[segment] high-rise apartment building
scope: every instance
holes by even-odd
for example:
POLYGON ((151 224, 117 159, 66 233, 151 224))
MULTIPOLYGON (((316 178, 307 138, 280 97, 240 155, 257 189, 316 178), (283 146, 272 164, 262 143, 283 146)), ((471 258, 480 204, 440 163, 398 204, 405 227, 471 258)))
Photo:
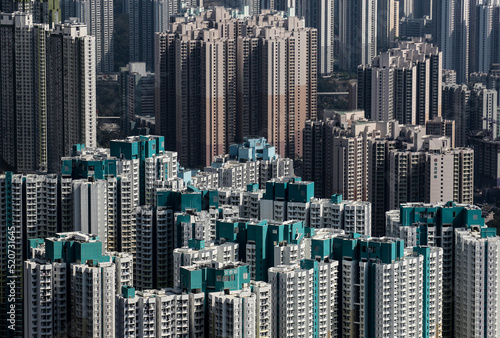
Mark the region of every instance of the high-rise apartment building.
POLYGON ((146 68, 145 63, 130 63, 125 67, 120 68, 120 81, 122 106, 121 117, 121 130, 123 135, 128 137, 136 125, 136 116, 144 114, 154 116, 155 92, 154 86, 155 78, 153 73, 146 72, 146 68))
POLYGON ((71 148, 74 144, 83 143, 89 147, 97 147, 97 119, 96 90, 95 37, 88 35, 87 25, 74 21, 68 21, 56 25, 54 30, 47 40, 47 53, 46 57, 47 65, 47 94, 46 98, 47 110, 47 138, 48 168, 49 172, 60 172, 61 157, 70 155, 71 148))
POLYGON ((138 292, 132 287, 124 287, 116 297, 116 335, 122 337, 138 336, 145 337, 162 337, 173 338, 179 335, 187 335, 202 336, 205 331, 205 308, 204 303, 205 297, 205 293, 186 293, 179 289, 174 289, 150 290, 138 292))
POLYGON ((471 90, 465 85, 460 85, 456 84, 454 85, 449 85, 443 86, 443 118, 453 120, 455 120, 455 124, 456 132, 455 130, 456 139, 455 144, 460 147, 468 144, 466 139, 470 120, 470 104, 471 90))
POLYGON ((473 203, 473 179, 474 153, 472 149, 466 148, 460 148, 450 149, 448 145, 438 146, 434 143, 450 142, 447 138, 439 139, 429 139, 425 146, 429 146, 429 150, 418 149, 412 150, 392 150, 389 155, 389 186, 393 188, 388 190, 389 198, 389 209, 395 209, 402 203, 424 201, 430 203, 450 201, 457 201, 461 203, 473 203))
POLYGON ((311 150, 304 157, 304 178, 315 182, 315 186, 319 185, 321 192, 318 196, 329 197, 336 193, 341 194, 347 200, 368 200, 368 147, 367 143, 369 138, 385 138, 390 134, 391 126, 395 122, 375 122, 365 120, 363 111, 351 111, 349 112, 336 112, 331 119, 308 123, 304 132, 304 146, 311 150), (318 165, 321 161, 325 172, 319 172, 318 165), (313 167, 316 172, 312 173, 313 167))
POLYGON ((443 252, 442 263, 443 288, 442 301, 442 326, 443 336, 453 336, 454 325, 453 323, 455 307, 454 298, 463 296, 454 292, 454 275, 456 271, 455 264, 459 264, 455 258, 456 246, 456 234, 455 229, 464 228, 484 228, 484 221, 479 208, 468 204, 457 204, 452 201, 445 204, 407 203, 400 206, 399 210, 394 210, 387 212, 387 235, 403 239, 406 247, 422 245, 442 248, 443 252))
POLYGON ((217 242, 217 241, 205 243, 203 240, 191 239, 188 246, 186 246, 179 248, 173 250, 174 274, 174 287, 180 287, 180 266, 188 266, 197 262, 206 261, 231 262, 239 260, 238 254, 239 250, 238 244, 229 242, 225 243, 217 242))
MULTIPOLYGON (((0 199, 4 202, 0 203, 0 223, 3 230, 1 235, 0 256, 2 263, 0 270, 0 282, 2 286, 0 290, 0 302, 6 316, 10 306, 14 306, 16 310, 14 311, 15 329, 21 332, 23 325, 23 289, 22 280, 12 283, 12 279, 22 277, 23 261, 28 258, 28 239, 41 238, 55 235, 58 229, 59 218, 57 204, 58 194, 57 179, 56 175, 14 175, 9 172, 4 175, 0 175, 0 199), (11 301, 7 302, 10 296, 11 301)), ((6 326, 0 326, 0 332, 6 332, 6 326)))
POLYGON ((72 316, 70 336, 75 337, 81 337, 87 335, 98 335, 104 337, 115 337, 115 265, 111 262, 102 262, 94 263, 91 261, 84 264, 71 264, 71 290, 72 300, 71 302, 72 316))
POLYGON ((471 72, 479 72, 488 73, 492 64, 500 62, 500 57, 496 53, 499 49, 498 45, 500 41, 500 28, 497 26, 500 19, 500 3, 496 1, 483 2, 481 5, 478 1, 470 1, 478 5, 470 9, 475 12, 475 36, 470 37, 474 40, 474 54, 470 56, 474 58, 471 72))
POLYGON ((373 0, 339 0, 339 7, 338 11, 339 19, 339 65, 341 69, 348 71, 355 71, 359 65, 369 65, 377 54, 377 39, 379 19, 378 18, 377 1, 373 0))
POLYGON ((309 216, 309 226, 318 229, 325 228, 342 230, 346 233, 356 233, 367 236, 371 235, 372 228, 371 215, 372 217, 371 203, 359 201, 342 201, 342 195, 334 195, 329 199, 319 199, 317 198, 311 199, 309 216))
POLYGON ((440 117, 438 117, 432 120, 428 120, 426 123, 426 135, 445 136, 450 139, 450 145, 453 149, 456 145, 455 142, 456 138, 455 133, 455 120, 447 120, 440 117))
POLYGON ((325 76, 333 73, 334 57, 334 11, 334 1, 328 0, 312 0, 300 2, 298 4, 296 15, 300 17, 304 17, 306 27, 312 27, 317 29, 317 66, 318 75, 325 76))
POLYGON ((33 172, 37 170, 47 170, 47 99, 47 79, 46 45, 49 32, 48 25, 34 23, 32 14, 18 12, 10 14, 2 13, 0 17, 0 37, 2 47, 0 51, 0 70, 2 74, 2 83, 0 89, 1 102, 0 107, 1 125, 0 129, 3 136, 1 140, 1 156, 4 162, 12 168, 22 172, 33 172))
POLYGON ((500 184, 500 141, 493 139, 489 136, 485 136, 480 133, 476 135, 469 137, 469 144, 474 150, 474 165, 475 169, 474 174, 474 178, 475 184, 479 187, 486 187, 484 188, 499 186, 500 184))
POLYGON ((100 239, 103 246, 103 250, 108 250, 108 245, 107 241, 108 233, 107 225, 108 217, 108 188, 106 180, 95 180, 91 179, 87 179, 73 180, 72 184, 73 216, 73 231, 78 231, 87 234, 96 234, 100 239))
POLYGON ((0 3, 0 12, 9 13, 16 12, 16 11, 28 13, 33 15, 33 19, 35 23, 40 23, 52 25, 52 24, 61 22, 61 9, 59 1, 35 0, 26 1, 12 0, 2 0, 0 3))
POLYGON ((468 144, 468 136, 471 131, 479 131, 483 130, 495 138, 499 135, 499 125, 497 106, 498 108, 498 92, 494 89, 488 89, 482 84, 476 83, 470 86, 462 85, 448 85, 443 87, 443 117, 447 119, 451 119, 455 120, 456 130, 456 146, 463 146, 468 144))
MULTIPOLYGON (((480 73, 482 72, 471 73, 470 82, 474 84, 479 83, 485 85, 487 89, 493 89, 498 92, 500 89, 500 63, 492 64, 492 65, 488 73, 480 73)), ((500 105, 500 95, 498 95, 498 100, 497 105, 500 105)))
POLYGON ((494 337, 499 335, 500 328, 498 323, 500 295, 498 290, 500 250, 499 252, 500 239, 496 235, 496 229, 480 228, 464 229, 456 229, 454 256, 455 264, 454 287, 454 332, 456 336, 472 335, 477 336, 494 337))
POLYGON ((394 41, 399 35, 400 19, 400 1, 394 0, 377 0, 377 48, 378 48, 377 52, 382 51, 386 51, 390 47, 390 43, 394 41))
POLYGON ((421 254, 426 249, 404 250, 403 240, 388 237, 376 238, 364 238, 357 234, 333 237, 332 259, 338 261, 339 271, 339 284, 338 289, 339 297, 337 331, 343 335, 365 337, 383 337, 384 335, 401 334, 405 336, 433 334, 439 336, 441 312, 440 267, 442 251, 435 250, 421 254), (429 299, 435 300, 433 304, 428 304, 429 299), (432 288, 427 287, 432 283, 432 288))
POLYGON ((306 259, 295 265, 281 265, 269 268, 269 283, 272 287, 272 312, 276 319, 272 321, 273 325, 272 331, 274 336, 287 337, 294 337, 298 332, 301 336, 320 337, 337 335, 337 327, 334 325, 338 307, 336 303, 338 276, 338 262, 329 260, 319 261, 306 259), (314 280, 322 280, 315 284, 314 280))
POLYGON ((228 336, 235 337, 247 337, 255 335, 257 306, 256 299, 256 295, 248 290, 236 290, 231 292, 229 290, 221 292, 215 292, 209 293, 208 307, 209 309, 209 318, 208 337, 215 337, 228 336))
POLYGON ((365 110, 367 118, 377 121, 387 121, 395 119, 404 124, 418 124, 425 125, 426 121, 441 116, 442 102, 441 52, 434 45, 418 40, 411 42, 400 42, 397 47, 391 49, 374 58, 370 66, 362 65, 358 67, 358 108, 365 110))
POLYGON ((341 112, 334 114, 332 119, 326 121, 309 123, 304 133, 306 144, 310 144, 311 153, 304 159, 304 178, 315 180, 315 185, 320 185, 324 197, 341 194, 348 200, 370 201, 372 205, 372 235, 383 236, 385 231, 385 212, 403 203, 411 201, 420 201, 433 202, 453 200, 463 203, 472 203, 474 157, 473 150, 466 148, 454 148, 450 146, 450 139, 446 137, 427 135, 423 126, 408 126, 400 125, 396 122, 371 122, 363 118, 363 111, 358 112, 341 112), (306 175, 311 175, 316 161, 322 161, 325 168, 325 174, 316 174, 312 177, 306 175), (315 162, 311 162, 311 157, 315 158, 315 162))
POLYGON ((125 280, 129 274, 128 270, 116 265, 114 261, 126 262, 132 259, 130 255, 120 254, 118 258, 108 254, 103 254, 102 245, 97 237, 77 232, 59 233, 54 237, 43 239, 33 239, 29 241, 30 251, 29 259, 24 261, 23 274, 18 276, 20 284, 24 283, 23 306, 25 318, 30 318, 23 321, 25 335, 64 337, 81 337, 89 334, 110 337, 115 337, 115 288, 119 281, 125 280))
POLYGON ((230 144, 242 140, 245 136, 261 135, 274 145, 278 154, 292 158, 302 156, 302 130, 306 119, 316 116, 316 66, 317 30, 304 27, 304 21, 293 17, 284 17, 280 14, 268 14, 246 19, 232 18, 224 8, 216 8, 196 17, 173 23, 170 33, 158 34, 156 40, 156 127, 158 132, 166 137, 167 149, 177 149, 181 163, 186 166, 209 165, 213 157, 227 152, 230 144))
POLYGON ((486 86, 479 84, 475 84, 471 89, 471 95, 469 103, 470 107, 469 111, 470 123, 468 127, 467 134, 471 131, 484 131, 491 135, 494 140, 499 136, 500 122, 498 118, 498 92, 494 89, 487 89, 486 86))
POLYGON ((156 32, 164 32, 168 30, 170 21, 170 17, 176 14, 178 9, 178 1, 164 0, 125 0, 125 6, 126 10, 129 15, 129 62, 145 62, 147 71, 153 71, 155 66, 154 64, 155 56, 155 46, 154 41, 156 32))
POLYGON ((114 72, 114 38, 113 31, 114 27, 113 0, 61 0, 62 18, 63 21, 67 20, 72 17, 77 18, 79 22, 87 24, 88 34, 95 37, 96 69, 98 73, 109 73, 114 72))
POLYGON ((434 25, 433 34, 433 38, 443 55, 443 68, 457 71, 457 83, 467 83, 469 74, 469 64, 470 62, 469 55, 471 39, 470 34, 470 11, 474 9, 469 5, 474 2, 470 0, 437 0, 432 2, 432 17, 434 25))
POLYGON ((8 74, 2 82, 1 126, 3 134, 7 137, 2 138, 2 156, 7 165, 20 172, 48 171, 58 173, 60 157, 68 154, 72 144, 84 142, 90 146, 96 146, 95 57, 94 38, 88 35, 86 26, 72 21, 57 25, 50 31, 48 25, 34 24, 32 15, 18 12, 11 14, 2 14, 0 27, 2 40, 5 47, 1 49, 2 71, 8 74))

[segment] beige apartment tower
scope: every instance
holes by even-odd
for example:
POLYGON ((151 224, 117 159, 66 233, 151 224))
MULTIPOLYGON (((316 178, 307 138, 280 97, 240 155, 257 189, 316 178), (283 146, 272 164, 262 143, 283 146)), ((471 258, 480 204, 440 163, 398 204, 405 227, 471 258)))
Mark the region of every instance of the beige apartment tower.
POLYGON ((155 105, 157 133, 165 136, 166 148, 178 151, 180 163, 185 166, 204 166, 210 164, 214 156, 226 153, 231 143, 240 142, 247 136, 262 136, 275 146, 280 155, 290 157, 302 157, 302 132, 306 120, 316 118, 316 90, 317 66, 316 53, 317 45, 315 29, 305 28, 304 21, 293 17, 284 17, 280 14, 267 14, 244 19, 233 18, 224 8, 215 8, 185 21, 173 22, 171 32, 157 34, 155 44, 156 101, 155 105))

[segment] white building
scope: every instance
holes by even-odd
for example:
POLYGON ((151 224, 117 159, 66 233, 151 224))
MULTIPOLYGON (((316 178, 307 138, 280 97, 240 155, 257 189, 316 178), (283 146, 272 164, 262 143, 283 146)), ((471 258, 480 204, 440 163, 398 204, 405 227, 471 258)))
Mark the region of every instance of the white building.
POLYGON ((116 288, 115 286, 116 293, 120 293, 123 286, 128 286, 133 287, 133 274, 134 270, 133 265, 133 259, 132 255, 126 253, 114 252, 107 252, 106 254, 111 256, 115 265, 116 269, 116 274, 115 272, 116 280, 116 288))
POLYGON ((114 48, 113 29, 113 1, 105 0, 63 0, 60 2, 62 10, 62 21, 66 20, 72 17, 76 17, 81 22, 86 24, 89 31, 89 35, 95 36, 96 62, 96 68, 98 73, 110 73, 114 72, 114 48))
POLYGON ((329 75, 333 72, 334 56, 334 2, 327 0, 316 0, 310 1, 298 2, 296 15, 300 17, 304 17, 306 27, 315 27, 318 31, 317 37, 318 65, 318 75, 324 76, 329 75))
POLYGON ((469 230, 463 229, 457 229, 455 233, 455 248, 454 252, 455 268, 454 284, 455 290, 454 302, 455 306, 454 315, 454 328, 456 336, 466 336, 499 337, 500 310, 497 308, 500 303, 500 295, 498 288, 500 261, 500 239, 496 235, 494 230, 485 228, 481 229, 476 227, 469 230))
POLYGON ((209 308, 209 326, 208 330, 209 337, 256 337, 256 316, 257 312, 256 295, 248 289, 243 290, 216 292, 209 293, 208 310, 209 308))
POLYGON ((190 240, 190 246, 185 246, 181 248, 177 248, 173 250, 174 274, 174 288, 180 288, 180 268, 184 266, 189 266, 197 262, 206 261, 228 262, 239 261, 238 253, 239 247, 238 243, 227 242, 223 243, 213 241, 211 242, 203 242, 199 240, 192 244, 190 240))
POLYGON ((126 287, 122 289, 122 294, 116 295, 116 303, 115 314, 116 320, 115 328, 117 337, 139 337, 152 338, 157 337, 157 326, 162 320, 158 318, 157 303, 157 299, 153 293, 147 291, 135 293, 135 289, 131 287, 126 287))
POLYGON ((312 269, 306 270, 302 270, 297 266, 281 266, 269 268, 268 273, 269 283, 272 285, 273 293, 272 305, 275 316, 273 323, 272 335, 283 337, 307 337, 312 335, 312 328, 310 324, 313 318, 313 273, 312 269))
POLYGON ((340 196, 334 196, 331 200, 327 199, 319 199, 315 198, 311 200, 310 209, 310 215, 309 226, 316 228, 329 228, 343 230, 347 233, 357 233, 370 236, 372 227, 371 220, 371 203, 359 201, 344 201, 334 198, 340 196))
POLYGON ((337 272, 338 262, 307 260, 302 260, 299 265, 286 265, 271 267, 268 271, 269 283, 272 287, 272 312, 274 316, 272 330, 272 336, 289 337, 308 337, 313 335, 313 327, 317 326, 319 336, 336 336, 337 332, 336 322, 337 306, 337 272), (313 283, 317 279, 319 283, 313 283))
POLYGON ((340 54, 339 52, 340 67, 345 70, 354 71, 358 65, 363 64, 363 65, 370 64, 377 52, 377 32, 378 18, 377 1, 373 0, 366 1, 364 0, 339 0, 339 30, 340 54))
POLYGON ((196 337, 204 334, 204 320, 205 316, 204 303, 205 297, 204 293, 191 293, 187 294, 178 289, 165 289, 163 290, 150 290, 149 292, 155 296, 157 300, 157 319, 158 317, 156 337, 176 337, 180 334, 191 334, 196 337))
POLYGON ((90 262, 87 264, 71 264, 71 280, 72 308, 71 336, 78 337, 98 335, 102 337, 115 337, 115 293, 116 279, 115 274, 116 270, 113 263, 95 263, 90 262))
POLYGON ((65 282, 65 280, 59 280, 54 285, 52 264, 39 264, 33 261, 26 261, 24 264, 24 307, 23 305, 24 314, 28 319, 24 321, 24 334, 31 337, 54 336, 53 321, 55 321, 53 307, 53 287, 61 282, 65 282))
POLYGON ((429 120, 441 116, 442 106, 442 54, 437 47, 421 40, 399 42, 396 47, 394 47, 374 58, 371 65, 362 65, 358 67, 358 108, 366 110, 366 116, 375 121, 389 121, 396 118, 401 124, 415 124, 424 125, 429 120))
POLYGON ((72 184, 73 196, 73 231, 79 231, 83 233, 90 233, 98 235, 102 243, 103 251, 107 249, 107 217, 108 207, 107 182, 104 180, 96 180, 90 179, 73 180, 72 184))
POLYGON ((272 337, 271 333, 272 325, 274 318, 272 303, 272 286, 268 283, 260 281, 251 281, 250 286, 252 291, 256 296, 256 306, 257 304, 255 321, 256 327, 255 332, 255 336, 263 338, 266 337, 272 337))
MULTIPOLYGON (((382 263, 359 262, 360 284, 360 298, 363 299, 369 295, 365 295, 364 286, 368 281, 364 276, 368 273, 369 265, 373 264, 375 277, 370 283, 374 283, 373 290, 374 290, 375 310, 374 316, 375 324, 375 337, 383 337, 388 335, 417 336, 421 336, 423 291, 423 258, 419 255, 406 255, 403 259, 386 264, 382 263)), ((369 333, 362 324, 359 331, 363 335, 369 333)), ((360 317, 363 322, 371 320, 363 315, 364 311, 362 311, 360 317)))

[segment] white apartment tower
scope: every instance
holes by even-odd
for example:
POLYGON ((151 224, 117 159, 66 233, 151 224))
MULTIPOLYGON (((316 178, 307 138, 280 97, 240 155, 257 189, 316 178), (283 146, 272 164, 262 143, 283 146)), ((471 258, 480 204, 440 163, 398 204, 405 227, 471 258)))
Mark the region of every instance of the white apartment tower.
POLYGON ((209 337, 255 337, 257 305, 256 302, 256 295, 249 290, 245 290, 215 292, 209 293, 209 321, 209 337))
POLYGON ((306 259, 301 261, 299 265, 284 265, 268 268, 269 283, 272 287, 272 309, 273 317, 272 336, 289 337, 308 337, 313 335, 313 327, 317 327, 319 336, 337 336, 337 330, 336 324, 337 318, 337 281, 338 261, 319 261, 306 259), (320 283, 313 283, 316 279, 320 283))
POLYGON ((454 252, 455 270, 454 285, 455 291, 454 304, 454 328, 456 336, 474 336, 495 337, 499 336, 500 311, 498 307, 500 300, 500 294, 498 290, 498 285, 500 266, 500 240, 493 229, 481 228, 474 228, 470 229, 457 229, 455 233, 455 248, 454 252))
POLYGON ((72 311, 71 336, 78 337, 98 335, 102 337, 115 337, 115 267, 113 263, 99 263, 95 264, 90 262, 87 264, 71 264, 71 291, 72 299, 71 303, 72 311))
MULTIPOLYGON (((53 269, 52 264, 38 264, 32 261, 25 261, 24 266, 24 314, 27 318, 24 322, 24 334, 31 337, 54 336, 53 325, 53 321, 55 321, 53 310, 53 294, 52 296, 54 282, 53 277, 53 269)), ((57 282, 62 282, 58 280, 57 282)))
POLYGON ((272 309, 272 289, 271 284, 260 281, 252 281, 251 279, 250 286, 252 291, 256 296, 256 303, 257 305, 255 321, 256 327, 255 332, 255 336, 263 338, 266 337, 272 337, 271 332, 272 324, 274 316, 272 309))
POLYGON ((441 336, 442 298, 441 278, 442 274, 442 249, 434 249, 427 247, 420 247, 404 250, 402 240, 387 237, 375 238, 366 238, 351 235, 335 237, 336 246, 343 249, 334 254, 339 260, 339 306, 341 310, 338 326, 342 336, 375 337, 398 336, 441 336))
POLYGON ((341 201, 334 199, 341 197, 335 194, 331 200, 325 199, 312 199, 310 205, 310 215, 309 226, 317 229, 324 228, 343 230, 347 233, 358 233, 364 235, 370 236, 372 228, 371 217, 371 203, 360 201, 341 201))
POLYGON ((339 0, 339 37, 340 43, 339 58, 341 70, 354 71, 360 65, 369 65, 377 54, 377 49, 378 13, 376 0, 339 0))
POLYGON ((397 120, 402 124, 417 124, 424 125, 429 120, 441 116, 442 106, 442 54, 435 45, 419 40, 407 42, 399 42, 397 46, 375 57, 371 65, 359 65, 358 70, 358 108, 365 110, 366 116, 372 120, 381 121, 397 120))
POLYGON ((122 288, 121 294, 116 296, 116 335, 120 337, 158 337, 175 338, 181 336, 191 336, 199 337, 204 335, 204 320, 205 310, 203 293, 184 293, 179 289, 148 290, 140 292, 135 292, 135 289, 131 287, 122 288))
POLYGON ((433 36, 437 45, 443 53, 443 68, 457 71, 457 83, 467 83, 469 74, 469 46, 471 38, 469 34, 470 32, 470 11, 475 9, 471 6, 472 0, 438 0, 432 2, 432 18, 434 23, 433 36))
POLYGON ((80 180, 73 180, 72 186, 73 196, 73 231, 79 231, 88 234, 92 233, 98 235, 102 243, 103 251, 108 249, 107 240, 108 233, 107 228, 107 201, 107 182, 104 180, 82 179, 80 180))
POLYGON ((96 101, 96 88, 95 37, 88 35, 87 25, 74 21, 67 21, 57 25, 47 41, 47 76, 49 80, 47 84, 47 129, 49 134, 47 139, 48 153, 48 166, 49 172, 59 172, 61 158, 70 154, 71 147, 75 144, 82 143, 89 147, 97 147, 96 134, 97 130, 96 101))
POLYGON ((33 24, 33 14, 16 12, 14 13, 1 13, 0 18, 0 38, 2 46, 0 53, 0 71, 2 75, 2 83, 0 87, 0 95, 2 99, 0 105, 0 131, 3 136, 0 141, 0 157, 10 166, 20 172, 34 172, 38 170, 47 171, 48 143, 50 130, 47 125, 47 102, 49 98, 47 91, 47 82, 51 80, 47 73, 47 63, 58 61, 47 57, 46 51, 49 26, 45 24, 33 24))
MULTIPOLYGON (((393 261, 387 264, 379 263, 373 264, 374 272, 374 282, 375 314, 375 333, 374 337, 383 337, 388 335, 421 336, 422 311, 423 293, 423 258, 419 255, 408 255, 399 261, 393 261)), ((365 276, 368 272, 369 262, 359 262, 360 286, 360 299, 364 299, 367 295, 364 294, 364 288, 366 281, 365 276)), ((361 324, 360 331, 361 336, 365 336, 367 333, 361 324)), ((360 321, 370 320, 363 316, 364 311, 361 310, 360 321)))
POLYGON ((188 246, 180 248, 173 249, 174 275, 174 288, 180 288, 180 268, 184 266, 189 266, 195 263, 205 261, 230 262, 239 261, 238 255, 239 245, 235 243, 228 242, 224 243, 214 242, 202 243, 202 241, 196 240, 195 242, 199 245, 198 247, 188 246))
POLYGON ((62 19, 63 22, 73 17, 78 19, 78 21, 87 25, 88 29, 88 34, 95 37, 96 69, 98 73, 109 73, 114 72, 114 45, 113 30, 114 26, 113 17, 113 0, 60 0, 62 19))
POLYGON ((309 1, 299 2, 296 15, 300 17, 304 17, 306 26, 316 28, 318 32, 317 37, 318 70, 317 68, 318 75, 329 75, 333 72, 334 54, 334 2, 329 0, 313 0, 309 1))
POLYGON ((273 336, 288 337, 307 337, 312 335, 312 328, 310 324, 313 318, 313 291, 312 293, 314 273, 311 268, 302 270, 299 266, 279 266, 270 268, 268 271, 269 282, 272 286, 273 290, 272 311, 275 315, 275 320, 273 320, 273 336), (300 314, 301 319, 297 318, 300 314))

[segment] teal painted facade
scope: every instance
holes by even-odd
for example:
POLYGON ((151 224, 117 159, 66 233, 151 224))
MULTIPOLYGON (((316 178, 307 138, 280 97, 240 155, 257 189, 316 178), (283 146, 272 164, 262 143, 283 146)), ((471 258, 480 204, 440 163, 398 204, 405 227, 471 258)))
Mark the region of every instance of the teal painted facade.
POLYGON ((164 154, 164 137, 152 135, 143 136, 130 137, 124 140, 114 140, 110 141, 110 152, 111 156, 121 159, 132 160, 139 159, 140 163, 139 168, 140 201, 141 205, 145 204, 145 159, 164 154))
POLYGON ((188 242, 188 247, 197 250, 201 250, 205 248, 205 241, 203 240, 194 239, 190 239, 188 242))
POLYGON ((422 329, 423 337, 428 337, 430 329, 429 317, 430 307, 429 301, 430 289, 430 254, 431 250, 430 247, 422 246, 417 246, 413 248, 413 251, 419 253, 424 258, 423 269, 423 286, 422 309, 423 313, 422 320, 422 329))
POLYGON ((315 238, 311 239, 311 257, 313 258, 317 258, 315 257, 322 259, 329 257, 331 257, 333 252, 333 248, 334 238, 330 238, 314 239, 315 238))
POLYGON ((224 239, 229 242, 234 242, 239 244, 239 252, 238 252, 240 260, 244 261, 246 258, 246 249, 244 244, 248 243, 247 242, 247 229, 249 222, 241 222, 237 221, 233 222, 224 222, 218 220, 216 224, 216 239, 219 240, 224 239))
POLYGON ((66 158, 67 159, 62 159, 61 172, 63 177, 70 177, 73 179, 80 179, 85 178, 92 177, 96 179, 105 179, 109 176, 117 176, 117 159, 113 158, 104 159, 100 160, 87 160, 79 158, 74 158, 70 159, 66 158))
POLYGON ((145 136, 142 135, 137 137, 133 137, 123 140, 114 140, 110 141, 110 155, 119 158, 124 158, 128 160, 150 158, 156 155, 160 155, 165 151, 164 146, 164 136, 149 135, 145 136))
MULTIPOLYGON (((364 307, 365 311, 365 337, 375 337, 375 292, 374 288, 375 274, 374 262, 389 264, 393 261, 404 257, 404 241, 399 239, 377 240, 371 240, 367 237, 355 233, 334 238, 332 259, 339 261, 339 278, 342 278, 342 260, 348 258, 353 261, 358 262, 362 260, 368 262, 368 270, 365 275, 365 281, 364 285, 365 299, 364 307)), ((342 283, 339 283, 339 294, 342 294, 342 283)), ((338 332, 342 332, 341 322, 339 322, 338 332)), ((339 309, 340 314, 343 309, 339 309)))
POLYGON ((184 212, 188 209, 193 209, 197 211, 208 210, 213 207, 218 208, 218 191, 214 190, 204 190, 202 191, 194 187, 188 186, 188 190, 181 192, 177 191, 163 190, 157 191, 156 204, 158 207, 162 207, 173 210, 175 212, 184 212))
POLYGON ((458 206, 453 202, 448 202, 444 205, 437 205, 429 207, 416 207, 411 205, 402 204, 400 207, 400 221, 403 226, 411 226, 415 224, 424 224, 422 225, 432 224, 438 227, 445 225, 447 226, 451 225, 455 228, 469 228, 474 225, 480 227, 484 227, 484 220, 481 214, 481 210, 472 209, 462 206, 458 206))
POLYGON ((333 194, 331 197, 331 202, 337 204, 338 204, 342 203, 343 197, 343 195, 341 194, 333 194))
POLYGON ((306 269, 308 270, 313 269, 314 273, 313 280, 313 322, 313 337, 321 338, 319 336, 319 301, 320 297, 319 292, 319 262, 315 260, 311 259, 305 259, 300 261, 300 265, 301 269, 306 269))
MULTIPOLYGON (((117 177, 120 173, 117 170, 118 164, 122 159, 127 160, 139 160, 139 170, 140 204, 145 204, 145 163, 146 159, 161 155, 165 152, 164 145, 164 136, 146 135, 148 136, 135 136, 122 140, 114 140, 110 141, 110 156, 93 156, 93 158, 88 160, 82 157, 79 157, 79 153, 86 147, 80 143, 73 146, 73 158, 63 158, 61 161, 61 172, 63 177, 70 177, 74 179, 93 177, 96 179, 105 179, 109 176, 117 177)), ((160 163, 156 163, 156 168, 158 173, 167 173, 169 168, 161 168, 160 163)))
POLYGON ((249 285, 250 279, 249 266, 244 264, 240 265, 235 265, 229 264, 220 268, 213 266, 202 266, 196 269, 180 267, 181 288, 185 289, 189 292, 202 292, 206 293, 223 291, 227 289, 231 290, 241 290, 244 285, 249 285))
MULTIPOLYGON (((102 243, 96 238, 91 238, 92 242, 82 242, 69 239, 70 240, 57 240, 54 238, 47 238, 45 241, 45 256, 48 261, 53 262, 57 260, 61 260, 64 262, 69 264, 74 263, 79 263, 84 264, 88 261, 111 262, 111 257, 102 254, 102 243)), ((59 238, 64 238, 64 235, 59 238)))
POLYGON ((216 227, 216 237, 219 241, 222 238, 229 242, 235 242, 239 244, 239 256, 241 260, 246 261, 246 244, 255 244, 255 260, 256 264, 255 269, 255 281, 267 281, 268 268, 275 266, 274 259, 274 246, 281 242, 285 242, 289 244, 299 244, 305 237, 306 229, 303 222, 271 222, 264 220, 257 223, 243 222, 224 222, 218 221, 216 227))
POLYGON ((244 138, 244 142, 240 144, 234 144, 230 145, 229 150, 229 155, 230 159, 244 162, 260 160, 273 160, 278 158, 276 152, 275 147, 269 144, 265 138, 261 137, 262 138, 244 138))
POLYGON ((121 291, 123 298, 134 298, 135 296, 135 288, 127 285, 128 286, 122 286, 121 291))
POLYGON ((306 203, 310 201, 314 196, 314 182, 305 182, 300 181, 300 178, 291 178, 289 182, 276 182, 272 181, 266 182, 266 191, 262 199, 268 200, 281 201, 306 203))

